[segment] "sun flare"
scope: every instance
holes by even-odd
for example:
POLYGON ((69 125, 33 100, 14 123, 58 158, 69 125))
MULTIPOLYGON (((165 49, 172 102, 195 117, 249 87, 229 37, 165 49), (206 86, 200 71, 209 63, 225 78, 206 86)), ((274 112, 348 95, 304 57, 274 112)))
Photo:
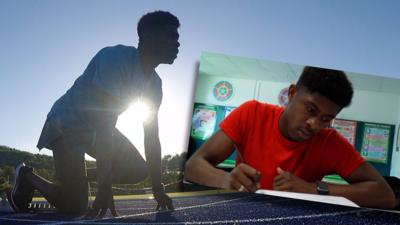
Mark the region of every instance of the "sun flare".
POLYGON ((145 122, 148 118, 150 114, 150 110, 149 106, 145 103, 141 101, 138 101, 130 106, 126 111, 129 117, 136 117, 141 123, 145 122))
POLYGON ((144 158, 144 147, 143 140, 144 136, 143 131, 143 123, 148 119, 151 112, 150 107, 146 103, 138 101, 134 103, 124 112, 119 116, 116 126, 134 145, 139 151, 144 158))

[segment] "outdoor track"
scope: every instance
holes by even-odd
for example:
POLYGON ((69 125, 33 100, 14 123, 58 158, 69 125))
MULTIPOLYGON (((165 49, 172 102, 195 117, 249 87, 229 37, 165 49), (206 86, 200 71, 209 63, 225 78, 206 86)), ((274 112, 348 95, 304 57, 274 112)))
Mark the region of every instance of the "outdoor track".
POLYGON ((116 200, 116 207, 121 216, 112 219, 108 213, 106 218, 93 220, 82 220, 79 218, 71 218, 63 216, 52 209, 48 210, 44 209, 40 213, 18 214, 10 212, 0 212, 0 225, 6 225, 11 224, 15 225, 26 224, 121 224, 230 224, 278 224, 282 225, 309 224, 349 224, 354 225, 377 224, 381 225, 388 224, 400 224, 400 214, 391 212, 365 208, 356 208, 278 197, 249 193, 221 193, 217 194, 210 194, 199 196, 173 197, 175 210, 170 211, 155 211, 156 205, 154 199, 120 199, 116 200))

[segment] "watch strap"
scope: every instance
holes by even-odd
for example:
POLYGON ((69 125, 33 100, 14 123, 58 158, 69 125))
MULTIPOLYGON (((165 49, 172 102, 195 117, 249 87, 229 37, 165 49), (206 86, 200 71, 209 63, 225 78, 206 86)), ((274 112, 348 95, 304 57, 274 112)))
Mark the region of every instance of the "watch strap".
POLYGON ((321 181, 317 181, 317 190, 318 194, 323 195, 328 195, 329 193, 328 184, 325 182, 321 181))

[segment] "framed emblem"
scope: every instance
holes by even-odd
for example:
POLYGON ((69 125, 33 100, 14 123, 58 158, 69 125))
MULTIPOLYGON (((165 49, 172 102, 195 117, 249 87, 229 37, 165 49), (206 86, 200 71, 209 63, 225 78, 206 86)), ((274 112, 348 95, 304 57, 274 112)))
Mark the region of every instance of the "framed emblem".
POLYGON ((232 96, 233 92, 233 87, 231 83, 227 81, 219 81, 214 87, 213 91, 213 95, 217 100, 221 101, 225 101, 229 99, 232 96))
POLYGON ((287 106, 288 104, 288 95, 289 87, 286 87, 282 89, 279 93, 278 97, 278 101, 280 106, 287 106))

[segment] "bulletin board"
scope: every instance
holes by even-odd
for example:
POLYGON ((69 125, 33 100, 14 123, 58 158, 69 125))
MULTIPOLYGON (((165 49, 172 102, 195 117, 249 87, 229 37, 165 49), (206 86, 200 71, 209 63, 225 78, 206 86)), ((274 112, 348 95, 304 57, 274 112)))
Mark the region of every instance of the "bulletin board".
POLYGON ((395 125, 377 123, 365 122, 358 122, 356 141, 356 147, 362 157, 376 168, 381 174, 385 176, 389 176, 390 174, 391 163, 394 140, 395 125))
MULTIPOLYGON (((209 104, 199 103, 195 103, 194 105, 192 117, 191 132, 189 141, 188 152, 188 158, 205 142, 215 133, 219 130, 219 126, 220 122, 228 116, 236 107, 226 106, 222 106, 209 104)), ((230 169, 235 167, 236 159, 236 152, 234 151, 227 159, 220 163, 217 167, 230 169)))
POLYGON ((212 105, 200 104, 196 104, 194 108, 192 119, 191 133, 191 137, 202 140, 205 140, 209 138, 214 132, 216 124, 217 118, 217 107, 212 105))

